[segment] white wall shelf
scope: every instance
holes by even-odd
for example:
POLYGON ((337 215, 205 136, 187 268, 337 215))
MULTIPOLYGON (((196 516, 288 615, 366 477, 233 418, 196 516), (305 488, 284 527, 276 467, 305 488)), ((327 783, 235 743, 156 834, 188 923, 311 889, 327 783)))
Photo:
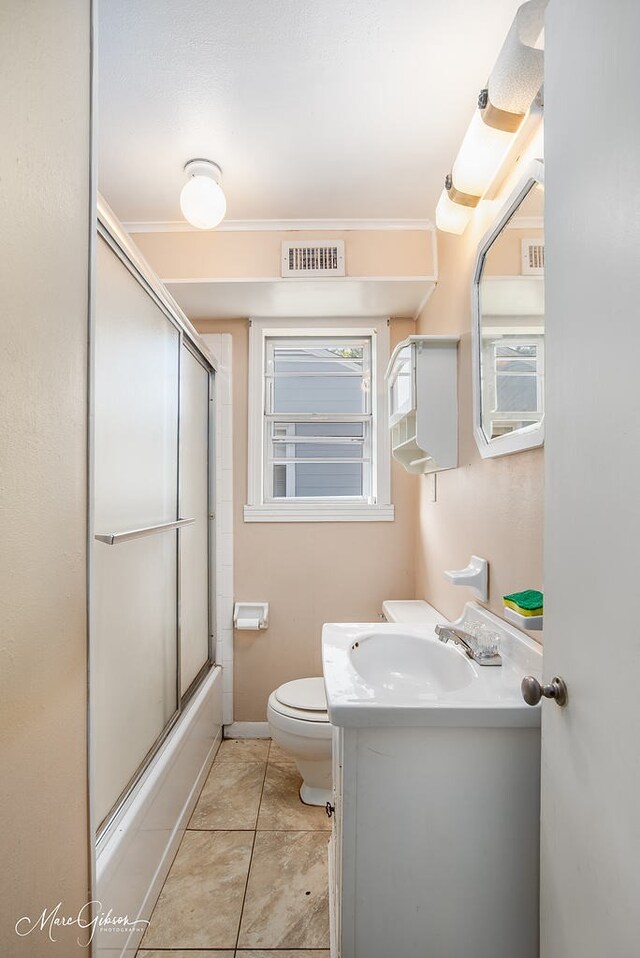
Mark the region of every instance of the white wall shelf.
POLYGON ((398 343, 391 356, 386 375, 389 393, 389 421, 393 456, 409 473, 424 474, 457 467, 457 353, 458 337, 434 335, 414 335, 398 343))

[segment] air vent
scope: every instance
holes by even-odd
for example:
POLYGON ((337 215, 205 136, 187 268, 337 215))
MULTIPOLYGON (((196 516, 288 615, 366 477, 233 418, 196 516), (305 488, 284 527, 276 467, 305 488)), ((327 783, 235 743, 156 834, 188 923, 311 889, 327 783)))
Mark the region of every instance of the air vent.
POLYGON ((544 273, 544 255, 545 249, 544 240, 538 239, 523 239, 521 242, 522 255, 521 268, 521 274, 536 274, 540 275, 544 273))
POLYGON ((344 241, 312 241, 299 243, 282 242, 282 277, 331 276, 341 277, 345 275, 345 264, 344 241))

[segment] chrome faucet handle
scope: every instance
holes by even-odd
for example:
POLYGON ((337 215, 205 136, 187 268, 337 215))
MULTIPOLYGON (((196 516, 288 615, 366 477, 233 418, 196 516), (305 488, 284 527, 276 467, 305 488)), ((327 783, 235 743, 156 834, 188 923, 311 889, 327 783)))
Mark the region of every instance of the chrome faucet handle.
POLYGON ((469 656, 473 658, 475 653, 474 646, 474 636, 464 631, 451 626, 441 625, 436 625, 435 630, 441 641, 445 643, 451 640, 455 643, 461 645, 465 650, 469 656))
POLYGON ((436 635, 444 644, 451 640, 461 647, 467 656, 481 666, 498 666, 502 665, 502 660, 497 651, 493 654, 487 654, 479 650, 476 637, 470 633, 452 626, 438 624, 435 628, 436 635))

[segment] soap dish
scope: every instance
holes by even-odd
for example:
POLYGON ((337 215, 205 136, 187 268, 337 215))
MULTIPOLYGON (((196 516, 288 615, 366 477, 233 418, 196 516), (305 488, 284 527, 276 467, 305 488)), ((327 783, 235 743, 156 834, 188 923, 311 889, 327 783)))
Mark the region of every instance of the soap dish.
POLYGON ((508 607, 504 606, 503 611, 504 617, 521 629, 529 631, 539 631, 543 630, 543 615, 525 616, 508 607))

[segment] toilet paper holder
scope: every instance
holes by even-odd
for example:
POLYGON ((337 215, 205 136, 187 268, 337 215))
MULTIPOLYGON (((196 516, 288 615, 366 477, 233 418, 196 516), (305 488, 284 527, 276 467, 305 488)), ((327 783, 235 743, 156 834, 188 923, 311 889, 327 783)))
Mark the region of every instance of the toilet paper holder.
POLYGON ((233 621, 234 630, 248 630, 252 631, 268 629, 269 606, 269 602, 236 602, 234 606, 233 621))

